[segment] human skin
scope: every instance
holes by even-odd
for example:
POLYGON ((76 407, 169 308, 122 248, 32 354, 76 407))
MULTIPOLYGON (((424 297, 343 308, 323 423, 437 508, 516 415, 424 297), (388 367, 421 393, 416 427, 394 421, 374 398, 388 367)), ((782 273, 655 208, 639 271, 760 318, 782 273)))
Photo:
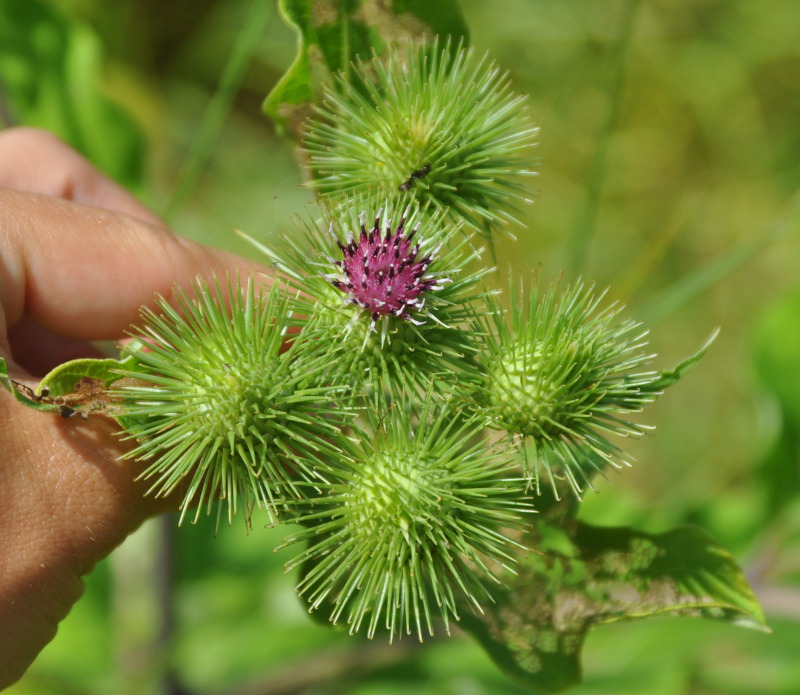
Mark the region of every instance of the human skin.
MULTIPOLYGON (((0 132, 0 355, 6 359, 13 379, 32 385, 56 364, 79 357, 98 356, 87 340, 120 339, 138 319, 141 306, 154 306, 157 293, 169 299, 177 286, 186 288, 199 277, 252 274, 259 268, 235 256, 174 236, 154 214, 54 136, 39 130, 18 128, 0 132)), ((82 577, 148 518, 173 508, 177 502, 144 496, 145 484, 136 481, 136 465, 118 458, 126 449, 113 422, 104 418, 66 418, 27 409, 0 388, 0 690, 18 680, 55 633, 58 625, 82 593, 82 577)))

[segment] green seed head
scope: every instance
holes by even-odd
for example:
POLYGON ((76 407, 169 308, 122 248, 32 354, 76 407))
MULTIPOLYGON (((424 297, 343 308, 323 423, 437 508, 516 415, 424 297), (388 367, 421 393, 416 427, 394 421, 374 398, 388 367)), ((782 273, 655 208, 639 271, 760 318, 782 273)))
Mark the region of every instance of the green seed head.
POLYGON ((190 505, 197 505, 197 515, 221 499, 230 520, 240 507, 248 520, 253 507, 264 506, 273 514, 283 503, 283 498, 296 496, 296 481, 315 477, 319 453, 330 447, 326 438, 336 431, 335 423, 342 420, 342 410, 328 406, 332 389, 313 382, 313 369, 296 370, 292 364, 293 350, 282 353, 289 317, 287 301, 276 285, 263 298, 250 282, 246 290, 228 286, 229 310, 219 286, 198 285, 194 300, 180 294, 177 309, 162 301, 160 313, 144 311, 143 340, 125 348, 136 365, 127 374, 129 385, 121 388, 119 395, 126 407, 124 422, 128 435, 139 443, 128 456, 151 461, 142 477, 152 480, 151 493, 165 496, 179 488, 184 489, 183 515, 190 505))
POLYGON ((569 399, 570 386, 560 375, 551 373, 548 362, 548 356, 542 354, 543 347, 540 342, 529 343, 521 341, 509 346, 505 352, 490 368, 488 379, 489 402, 499 421, 504 423, 508 429, 527 436, 546 437, 556 433, 558 420, 569 418, 569 411, 564 401, 569 399))
POLYGON ((657 395, 650 386, 660 377, 657 372, 640 370, 652 357, 642 351, 646 344, 640 323, 617 320, 619 309, 613 306, 601 308, 602 297, 578 284, 559 293, 554 286, 542 291, 534 284, 527 302, 520 303, 513 292, 509 328, 499 307, 492 305, 493 326, 488 329, 485 355, 486 377, 481 388, 480 408, 493 428, 506 431, 519 441, 525 454, 525 470, 531 481, 539 489, 539 467, 544 467, 555 485, 556 476, 565 477, 575 493, 579 495, 585 485, 591 486, 591 476, 609 466, 618 467, 631 462, 608 436, 639 436, 647 429, 626 418, 654 401, 657 395), (529 444, 534 449, 533 461, 527 458, 529 444))
POLYGON ((465 444, 477 435, 474 421, 467 421, 453 410, 433 412, 430 392, 421 412, 399 405, 380 418, 370 415, 372 434, 364 433, 340 455, 341 466, 331 473, 311 511, 298 519, 308 527, 286 543, 307 543, 307 549, 290 564, 305 567, 297 590, 308 599, 312 609, 328 610, 331 622, 345 621, 355 633, 364 626, 371 637, 382 624, 391 636, 432 631, 436 615, 445 621, 457 616, 462 600, 479 610, 481 600, 490 599, 482 579, 495 580, 495 571, 514 562, 510 547, 514 545, 503 533, 521 525, 520 514, 531 510, 524 493, 525 481, 513 475, 509 461, 487 443, 465 444))
POLYGON ((538 129, 531 123, 524 97, 511 91, 508 76, 486 58, 474 55, 471 50, 452 46, 449 41, 442 46, 438 41, 432 44, 413 44, 388 49, 388 56, 357 64, 350 74, 338 78, 328 91, 316 116, 306 124, 304 144, 312 174, 312 184, 325 196, 371 191, 408 198, 413 196, 483 230, 488 224, 513 222, 516 205, 526 199, 521 178, 531 174, 529 155, 538 129))
POLYGON ((440 518, 448 512, 442 503, 451 492, 452 482, 445 479, 437 482, 437 462, 420 459, 419 452, 411 448, 407 450, 385 451, 377 450, 373 452, 374 457, 364 465, 357 480, 348 489, 345 503, 357 531, 365 540, 383 533, 403 538, 407 544, 419 544, 419 539, 432 529, 441 525, 440 518))

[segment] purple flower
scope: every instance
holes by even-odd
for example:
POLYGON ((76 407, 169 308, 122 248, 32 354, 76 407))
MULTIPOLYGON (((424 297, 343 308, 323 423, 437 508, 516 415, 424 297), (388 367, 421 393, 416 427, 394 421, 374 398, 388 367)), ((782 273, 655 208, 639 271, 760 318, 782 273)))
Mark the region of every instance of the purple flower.
POLYGON ((393 315, 415 323, 410 312, 421 309, 424 304, 423 294, 429 289, 440 289, 442 280, 426 274, 432 262, 434 253, 419 258, 420 244, 412 242, 419 226, 405 234, 404 224, 408 213, 408 207, 395 230, 387 223, 385 235, 381 233, 380 224, 382 209, 378 212, 371 230, 367 231, 361 214, 361 230, 358 237, 353 236, 345 246, 338 238, 336 242, 343 254, 343 260, 334 262, 342 271, 341 276, 328 278, 334 286, 348 295, 349 301, 369 311, 374 323, 381 316, 393 315))

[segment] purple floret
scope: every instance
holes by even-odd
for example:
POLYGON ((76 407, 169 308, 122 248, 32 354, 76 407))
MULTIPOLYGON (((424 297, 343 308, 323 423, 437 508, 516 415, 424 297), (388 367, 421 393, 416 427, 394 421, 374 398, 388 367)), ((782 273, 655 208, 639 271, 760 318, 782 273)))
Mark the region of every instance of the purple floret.
POLYGON ((407 236, 404 229, 405 215, 394 231, 388 224, 384 235, 380 232, 380 212, 376 218, 372 229, 368 231, 362 221, 360 235, 352 238, 346 245, 336 240, 344 259, 336 262, 343 274, 342 278, 330 280, 333 285, 348 295, 351 302, 369 311, 374 322, 380 317, 391 314, 413 322, 411 312, 420 309, 424 303, 423 292, 432 289, 438 289, 438 280, 426 273, 432 261, 431 255, 419 258, 420 243, 412 243, 418 228, 416 226, 407 236))

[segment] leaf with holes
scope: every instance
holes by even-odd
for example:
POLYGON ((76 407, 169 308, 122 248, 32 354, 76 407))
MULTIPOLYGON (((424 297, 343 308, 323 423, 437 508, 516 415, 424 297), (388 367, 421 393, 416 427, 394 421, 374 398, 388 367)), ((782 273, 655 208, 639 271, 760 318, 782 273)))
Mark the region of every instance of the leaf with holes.
POLYGON ((663 614, 712 618, 747 627, 768 631, 758 601, 733 557, 702 529, 684 525, 662 534, 647 534, 627 528, 598 528, 577 521, 570 532, 540 523, 532 543, 541 553, 530 553, 520 566, 518 575, 494 596, 497 601, 480 617, 465 611, 461 624, 477 638, 497 664, 510 676, 539 691, 558 692, 581 682, 581 649, 588 630, 604 623, 663 614))

